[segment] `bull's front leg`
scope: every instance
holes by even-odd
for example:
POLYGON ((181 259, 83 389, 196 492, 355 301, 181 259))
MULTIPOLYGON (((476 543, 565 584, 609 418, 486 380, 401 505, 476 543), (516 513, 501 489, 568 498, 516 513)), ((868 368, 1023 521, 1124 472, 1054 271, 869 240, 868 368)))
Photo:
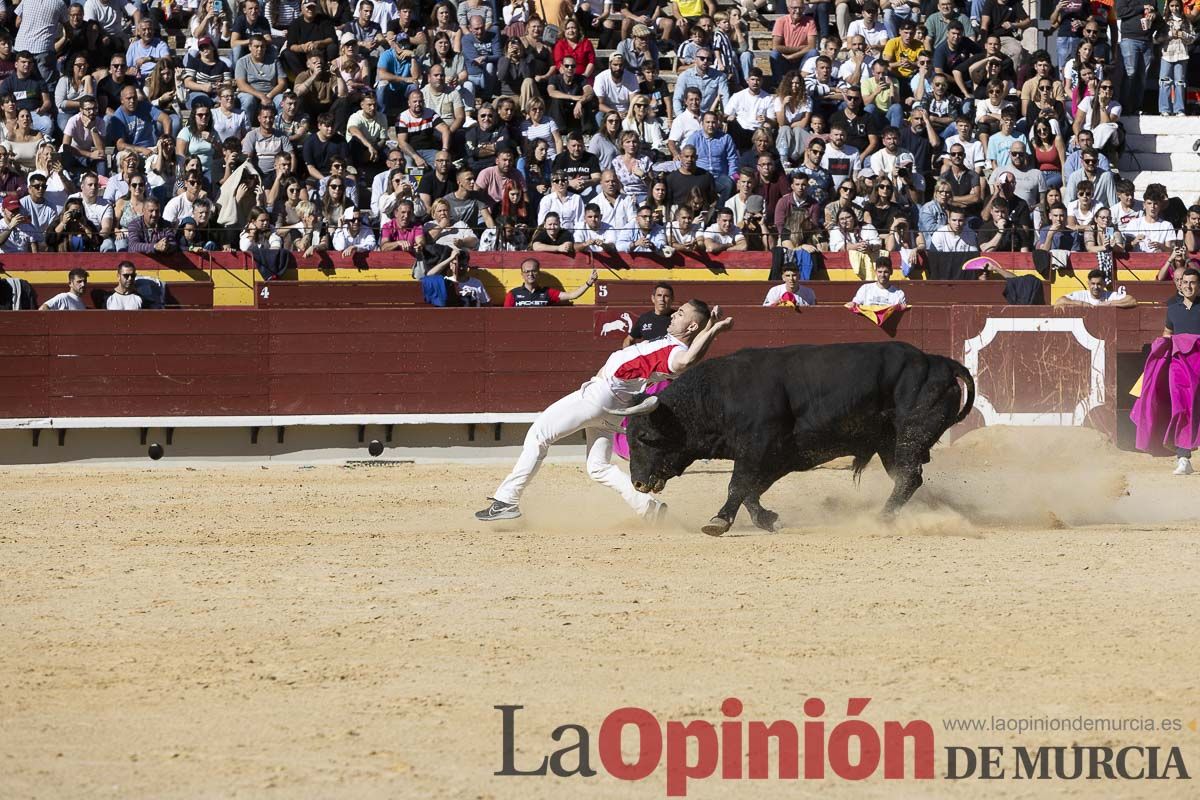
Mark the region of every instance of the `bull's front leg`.
POLYGON ((730 529, 739 509, 746 499, 755 489, 755 483, 752 476, 747 474, 745 470, 740 468, 735 461, 733 473, 728 488, 727 501, 710 521, 701 528, 704 533, 711 536, 721 536, 730 529))

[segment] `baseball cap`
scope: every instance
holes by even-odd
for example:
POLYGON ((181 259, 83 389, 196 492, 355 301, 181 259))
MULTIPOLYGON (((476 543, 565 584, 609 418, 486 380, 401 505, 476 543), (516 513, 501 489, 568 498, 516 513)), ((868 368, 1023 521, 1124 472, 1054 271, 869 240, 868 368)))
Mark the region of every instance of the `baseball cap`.
POLYGON ((342 220, 347 220, 358 217, 359 213, 358 209, 353 207, 345 209, 342 215, 342 220))
POLYGON ((915 161, 914 157, 910 153, 904 152, 897 157, 897 165, 912 165, 915 161))
POLYGON ((344 45, 351 42, 357 42, 356 38, 352 32, 346 31, 348 32, 343 32, 340 38, 340 44, 344 45))
POLYGON ((633 27, 632 32, 632 37, 647 37, 651 35, 650 29, 645 24, 638 24, 633 27))
POLYGON ((16 211, 20 209, 20 199, 14 194, 8 194, 3 201, 3 209, 10 211, 16 211))
POLYGON ((1012 172, 1004 172, 999 175, 997 182, 998 184, 1011 183, 1015 183, 1015 178, 1012 172))
POLYGON ((206 47, 215 47, 215 44, 212 38, 207 36, 204 36, 197 40, 197 49, 202 49, 206 47))
POLYGON ((763 197, 758 195, 751 195, 746 201, 744 209, 746 213, 760 214, 764 212, 765 208, 765 205, 763 197))
POLYGON ((314 0, 304 0, 302 3, 302 7, 312 6, 316 6, 319 4, 314 0))

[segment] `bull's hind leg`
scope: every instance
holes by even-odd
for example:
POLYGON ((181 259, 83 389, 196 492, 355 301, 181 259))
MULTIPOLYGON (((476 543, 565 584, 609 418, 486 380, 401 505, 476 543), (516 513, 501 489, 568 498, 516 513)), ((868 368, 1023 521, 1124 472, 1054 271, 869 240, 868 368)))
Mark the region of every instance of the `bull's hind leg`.
POLYGON ((755 489, 746 498, 744 504, 756 527, 769 532, 774 532, 776 523, 779 518, 778 514, 763 507, 760 501, 761 495, 767 491, 779 480, 792 470, 787 470, 760 476, 755 489))

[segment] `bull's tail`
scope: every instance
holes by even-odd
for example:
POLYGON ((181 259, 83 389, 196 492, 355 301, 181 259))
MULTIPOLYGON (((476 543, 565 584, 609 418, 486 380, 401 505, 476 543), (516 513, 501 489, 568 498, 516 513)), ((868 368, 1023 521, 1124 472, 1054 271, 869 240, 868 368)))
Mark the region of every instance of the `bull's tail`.
POLYGON ((973 407, 976 394, 976 389, 973 377, 967 368, 955 359, 947 359, 951 366, 952 371, 956 378, 961 380, 966 388, 966 399, 960 411, 955 420, 955 423, 963 421, 969 414, 973 407))

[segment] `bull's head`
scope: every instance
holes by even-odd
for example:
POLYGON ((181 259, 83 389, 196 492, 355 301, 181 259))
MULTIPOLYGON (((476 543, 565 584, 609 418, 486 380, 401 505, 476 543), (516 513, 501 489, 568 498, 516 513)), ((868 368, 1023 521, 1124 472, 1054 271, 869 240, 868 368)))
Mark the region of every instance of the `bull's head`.
MULTIPOLYGON (((669 479, 679 476, 695 459, 689 453, 684 431, 671 409, 654 402, 648 410, 635 416, 630 416, 627 432, 630 448, 630 473, 634 488, 640 492, 661 492, 669 479)), ((657 401, 656 396, 648 399, 657 401)))

